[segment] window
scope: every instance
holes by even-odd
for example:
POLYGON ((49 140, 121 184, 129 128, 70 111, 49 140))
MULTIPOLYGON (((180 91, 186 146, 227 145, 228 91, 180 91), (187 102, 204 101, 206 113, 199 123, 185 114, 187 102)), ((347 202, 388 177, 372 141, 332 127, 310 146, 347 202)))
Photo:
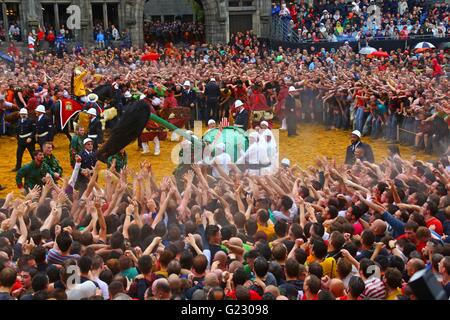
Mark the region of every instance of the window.
POLYGON ((119 19, 118 8, 118 4, 107 4, 107 11, 109 27, 114 24, 117 28, 119 25, 119 19))

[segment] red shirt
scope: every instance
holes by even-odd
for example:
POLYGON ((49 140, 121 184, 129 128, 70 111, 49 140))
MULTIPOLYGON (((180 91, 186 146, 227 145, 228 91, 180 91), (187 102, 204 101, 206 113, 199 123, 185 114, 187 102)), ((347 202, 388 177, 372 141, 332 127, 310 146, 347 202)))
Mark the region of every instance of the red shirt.
POLYGON ((306 300, 304 301, 308 300, 312 301, 314 300, 318 300, 318 294, 314 295, 312 299, 307 299, 307 297, 305 293, 302 298, 302 300, 306 300))
MULTIPOLYGON (((250 296, 250 300, 262 300, 262 298, 257 292, 253 290, 249 290, 250 296)), ((227 298, 228 296, 234 300, 238 299, 236 297, 236 290, 233 290, 227 294, 227 298)))
POLYGON ((432 225, 436 226, 435 227, 435 230, 433 230, 441 236, 443 235, 443 228, 442 224, 440 220, 434 217, 427 221, 426 220, 426 225, 428 228, 432 225))

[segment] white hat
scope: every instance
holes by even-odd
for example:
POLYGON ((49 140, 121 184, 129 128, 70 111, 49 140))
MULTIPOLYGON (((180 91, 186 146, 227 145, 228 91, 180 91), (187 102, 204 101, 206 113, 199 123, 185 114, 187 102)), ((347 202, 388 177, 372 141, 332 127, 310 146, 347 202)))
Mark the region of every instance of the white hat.
POLYGON ((75 69, 75 74, 78 75, 79 75, 83 72, 78 68, 75 69))
POLYGON ((291 92, 295 92, 296 90, 294 86, 290 86, 288 91, 291 92))
POLYGON ((290 166, 290 160, 286 158, 284 158, 281 160, 281 164, 286 166, 290 166))
POLYGON ((268 127, 269 126, 267 121, 263 120, 265 121, 261 121, 260 125, 263 126, 263 125, 268 127))
POLYGON ((87 114, 95 116, 97 116, 97 112, 95 108, 90 108, 87 112, 87 114))
POLYGON ((145 94, 141 94, 139 98, 139 100, 142 100, 146 98, 146 95, 145 94))
POLYGON ((63 93, 63 97, 67 99, 70 98, 70 95, 68 91, 66 90, 64 90, 63 93))
POLYGON ((42 105, 38 105, 35 110, 37 112, 44 113, 46 112, 45 108, 46 107, 42 105))
POLYGON ((216 81, 215 78, 211 78, 210 81, 211 82, 215 82, 216 81))
POLYGON ((152 101, 152 105, 155 106, 160 106, 161 102, 161 101, 162 100, 157 97, 155 97, 152 101))
POLYGON ((94 103, 98 101, 98 96, 94 93, 92 93, 88 95, 87 98, 89 101, 90 102, 94 103))
POLYGON ((131 91, 126 91, 124 95, 125 98, 131 98, 132 96, 130 92, 131 91))
POLYGON ((359 137, 360 139, 361 137, 361 132, 358 130, 354 130, 352 133, 352 135, 355 135, 359 137))
POLYGON ((83 143, 84 145, 89 142, 93 142, 94 141, 90 138, 85 138, 83 141, 83 143))
POLYGON ((235 107, 239 107, 243 105, 243 102, 240 100, 236 100, 235 103, 235 107))
POLYGON ((21 108, 19 112, 19 114, 23 114, 28 115, 28 112, 26 108, 21 108))
POLYGON ((189 86, 190 88, 191 83, 190 85, 190 81, 186 80, 183 85, 184 86, 189 86))
POLYGON ((189 130, 186 130, 186 134, 193 135, 193 131, 189 130))
POLYGON ((216 124, 215 120, 211 119, 208 121, 208 125, 215 124, 216 124))

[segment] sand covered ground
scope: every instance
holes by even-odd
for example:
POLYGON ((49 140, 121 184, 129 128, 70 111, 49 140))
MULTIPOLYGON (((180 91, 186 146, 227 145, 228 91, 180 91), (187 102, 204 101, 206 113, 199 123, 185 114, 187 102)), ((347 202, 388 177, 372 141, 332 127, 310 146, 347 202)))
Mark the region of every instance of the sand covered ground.
MULTIPOLYGON (((309 165, 314 165, 316 155, 323 155, 336 158, 338 162, 344 161, 346 148, 350 142, 350 132, 338 130, 326 130, 323 126, 308 124, 303 124, 298 127, 298 136, 287 138, 287 131, 280 131, 279 138, 280 159, 285 157, 290 159, 294 163, 296 162, 305 168, 309 165)), ((127 148, 129 159, 129 166, 134 169, 138 168, 141 161, 146 160, 150 163, 159 180, 164 176, 170 175, 176 166, 171 160, 170 156, 177 143, 166 140, 161 143, 161 156, 154 156, 154 154, 143 156, 137 148, 137 142, 130 144, 127 148)), ((4 197, 8 193, 12 191, 17 191, 15 180, 15 172, 10 172, 15 164, 16 146, 16 138, 2 136, 0 139, 0 148, 1 152, 0 161, 0 184, 8 188, 0 192, 0 197, 4 197)), ((71 174, 71 169, 69 161, 68 141, 64 134, 58 134, 55 139, 55 145, 54 154, 60 162, 64 170, 63 175, 67 176, 71 174)), ((388 155, 387 143, 381 139, 375 140, 364 137, 363 141, 368 143, 372 146, 377 163, 388 155)), ((410 158, 413 155, 417 155, 417 158, 423 160, 429 160, 433 158, 422 153, 417 153, 409 147, 400 146, 401 153, 402 157, 410 158)), ((29 162, 30 158, 29 153, 25 153, 23 163, 29 162)), ((150 148, 153 153, 153 145, 150 143, 150 148)), ((106 164, 101 166, 106 169, 106 164)))

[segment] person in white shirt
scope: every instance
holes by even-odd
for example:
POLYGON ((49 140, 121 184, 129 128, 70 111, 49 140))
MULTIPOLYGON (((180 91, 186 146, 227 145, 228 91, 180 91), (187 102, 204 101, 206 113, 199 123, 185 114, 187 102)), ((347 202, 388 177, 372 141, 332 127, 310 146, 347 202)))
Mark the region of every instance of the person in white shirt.
MULTIPOLYGON (((223 143, 218 143, 215 147, 215 156, 213 157, 211 161, 211 165, 216 164, 214 165, 220 166, 220 167, 228 176, 230 169, 229 165, 233 162, 232 161, 231 156, 225 152, 226 148, 225 144, 223 143)), ((220 177, 220 174, 217 168, 213 166, 212 171, 212 176, 216 178, 220 177)))
POLYGON ((111 30, 112 28, 111 34, 113 39, 116 41, 120 40, 120 34, 117 28, 113 25, 111 25, 111 30))
POLYGON ((266 144, 259 143, 259 134, 254 131, 249 134, 249 147, 246 152, 241 151, 241 157, 237 160, 236 164, 245 164, 250 167, 245 171, 252 175, 260 175, 260 169, 259 165, 264 165, 269 163, 269 160, 267 156, 266 144))

